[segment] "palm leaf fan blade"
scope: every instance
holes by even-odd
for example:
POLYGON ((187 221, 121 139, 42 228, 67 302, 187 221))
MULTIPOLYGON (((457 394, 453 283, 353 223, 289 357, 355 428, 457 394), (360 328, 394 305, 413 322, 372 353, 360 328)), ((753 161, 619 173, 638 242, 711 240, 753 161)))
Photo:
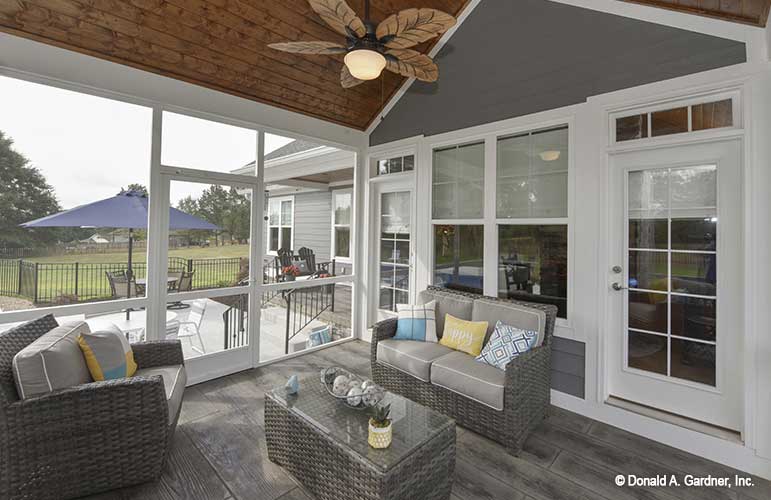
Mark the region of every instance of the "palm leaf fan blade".
POLYGON ((376 37, 384 43, 387 48, 402 49, 411 47, 435 37, 451 28, 458 21, 452 16, 439 10, 427 8, 413 8, 404 10, 387 18, 380 23, 376 30, 376 37))
POLYGON ((413 77, 420 81, 429 82, 434 82, 438 80, 439 72, 438 67, 431 58, 414 50, 406 49, 391 49, 386 52, 386 58, 387 62, 386 69, 403 76, 408 77, 413 77))
POLYGON ((307 42, 294 42, 274 43, 267 45, 271 48, 285 52, 303 54, 327 54, 325 55, 341 54, 346 52, 346 48, 339 44, 331 42, 317 41, 309 41, 307 42))
POLYGON ((311 7, 329 26, 339 33, 345 36, 349 36, 349 30, 360 38, 366 36, 366 28, 363 22, 344 0, 308 0, 311 7))
POLYGON ((351 88, 365 82, 356 78, 351 74, 347 66, 344 63, 341 72, 341 84, 343 88, 351 88))

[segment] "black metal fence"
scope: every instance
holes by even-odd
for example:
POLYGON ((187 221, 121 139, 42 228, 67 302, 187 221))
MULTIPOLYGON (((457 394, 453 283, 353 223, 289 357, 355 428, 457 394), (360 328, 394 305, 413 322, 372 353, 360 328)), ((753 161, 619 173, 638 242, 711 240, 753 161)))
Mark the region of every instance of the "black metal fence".
MULTIPOLYGON (((109 299, 112 295, 106 272, 128 271, 128 263, 41 263, 22 260, 0 259, 0 295, 23 297, 37 304, 64 304, 109 299)), ((168 267, 170 272, 193 271, 193 290, 234 286, 248 269, 245 259, 238 258, 208 259, 185 259, 177 257, 170 257, 168 267)), ((132 263, 132 272, 135 279, 145 279, 147 269, 146 262, 132 263)))

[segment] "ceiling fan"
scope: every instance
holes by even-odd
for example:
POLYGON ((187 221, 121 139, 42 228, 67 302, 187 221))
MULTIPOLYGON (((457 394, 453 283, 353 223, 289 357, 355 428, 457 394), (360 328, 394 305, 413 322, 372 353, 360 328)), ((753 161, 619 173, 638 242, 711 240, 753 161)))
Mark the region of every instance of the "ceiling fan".
POLYGON ((326 55, 345 54, 340 83, 346 89, 378 77, 385 68, 397 74, 427 82, 435 82, 438 78, 438 68, 431 57, 409 48, 439 35, 456 24, 456 18, 446 13, 432 8, 412 8, 401 11, 388 17, 376 26, 369 19, 369 0, 365 0, 365 21, 361 20, 344 0, 308 0, 312 9, 333 29, 346 37, 345 45, 324 41, 290 42, 268 44, 271 48, 287 52, 302 54, 322 54, 326 55))

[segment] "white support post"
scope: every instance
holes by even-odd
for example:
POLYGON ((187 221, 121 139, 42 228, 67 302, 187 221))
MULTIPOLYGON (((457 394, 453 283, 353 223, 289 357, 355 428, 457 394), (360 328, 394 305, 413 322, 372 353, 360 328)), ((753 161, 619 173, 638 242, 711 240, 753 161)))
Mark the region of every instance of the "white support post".
POLYGON ((169 212, 169 190, 168 181, 161 173, 162 127, 162 107, 153 106, 151 150, 151 168, 149 189, 147 263, 147 282, 146 286, 147 304, 146 340, 159 340, 165 337, 167 279, 167 271, 169 212))
POLYGON ((484 295, 497 297, 498 293, 498 243, 496 219, 496 190, 497 140, 495 136, 485 137, 484 166, 484 246, 483 253, 484 257, 483 272, 484 278, 483 287, 484 295))
POLYGON ((250 293, 249 298, 249 316, 248 327, 252 358, 252 366, 257 366, 260 361, 260 346, 259 337, 261 318, 261 305, 263 286, 264 265, 263 261, 265 249, 264 238, 265 234, 264 223, 265 188, 264 183, 264 163, 265 133, 261 129, 257 134, 257 145, 255 169, 256 185, 252 198, 251 213, 249 284, 250 293))

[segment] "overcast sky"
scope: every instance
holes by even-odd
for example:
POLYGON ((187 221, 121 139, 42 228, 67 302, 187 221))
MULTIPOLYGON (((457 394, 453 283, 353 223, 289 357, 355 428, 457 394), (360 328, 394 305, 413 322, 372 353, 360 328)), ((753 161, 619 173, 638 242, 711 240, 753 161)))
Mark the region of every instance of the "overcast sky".
MULTIPOLYGON (((32 165, 38 168, 53 187, 62 208, 69 208, 112 196, 131 183, 149 184, 151 109, 0 76, 0 130, 13 139, 15 149, 29 159, 32 165)), ((255 159, 256 135, 254 131, 164 112, 162 163, 169 165, 229 172, 255 159)), ((206 186, 189 183, 172 183, 172 203, 189 194, 196 196, 206 186)), ((266 138, 266 154, 292 140, 269 134, 266 138)))

